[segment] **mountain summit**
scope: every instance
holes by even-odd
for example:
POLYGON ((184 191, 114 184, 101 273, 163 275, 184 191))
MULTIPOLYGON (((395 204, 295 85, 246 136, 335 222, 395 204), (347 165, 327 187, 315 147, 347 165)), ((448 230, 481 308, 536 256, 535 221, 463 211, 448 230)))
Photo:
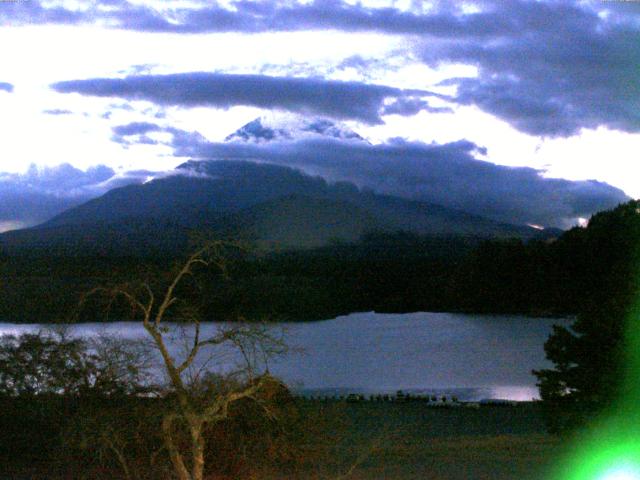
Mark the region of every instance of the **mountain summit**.
POLYGON ((345 125, 323 118, 308 118, 299 116, 283 115, 272 115, 259 117, 248 123, 226 137, 224 141, 231 142, 264 143, 271 142, 283 142, 316 137, 328 137, 343 140, 349 140, 367 142, 365 139, 345 125))

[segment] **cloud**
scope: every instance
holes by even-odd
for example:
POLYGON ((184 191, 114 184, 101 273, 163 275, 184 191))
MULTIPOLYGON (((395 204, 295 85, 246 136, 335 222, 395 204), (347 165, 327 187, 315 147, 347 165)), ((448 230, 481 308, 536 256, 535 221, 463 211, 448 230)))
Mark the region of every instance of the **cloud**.
MULTIPOLYGON (((518 130, 534 135, 553 137, 574 135, 584 128, 605 127, 633 133, 640 132, 640 76, 637 71, 640 60, 640 13, 630 2, 592 2, 548 0, 515 0, 511 1, 481 0, 466 2, 437 1, 431 9, 416 8, 403 10, 394 7, 372 8, 362 4, 337 0, 316 0, 308 2, 290 2, 237 0, 224 7, 220 3, 152 8, 123 1, 113 1, 110 9, 90 7, 82 11, 66 9, 59 4, 45 8, 37 2, 13 2, 0 8, 0 23, 90 23, 99 21, 113 27, 142 31, 183 33, 330 30, 408 35, 422 61, 432 66, 455 63, 476 65, 479 71, 476 78, 450 78, 447 83, 457 86, 456 102, 465 105, 474 105, 508 122, 518 130)), ((379 103, 363 105, 363 111, 349 117, 377 123, 379 103)), ((370 62, 356 56, 346 60, 340 68, 367 69, 370 62)), ((265 105, 270 101, 237 97, 228 104, 265 105)), ((397 103, 400 112, 411 111, 400 107, 409 101, 405 99, 397 103)), ((225 105, 220 97, 212 103, 225 105)))
POLYGON ((211 143, 186 133, 172 140, 176 155, 202 159, 218 159, 265 162, 293 167, 312 175, 319 175, 330 181, 348 181, 379 192, 438 204, 506 222, 520 224, 535 224, 565 228, 575 224, 578 217, 588 217, 594 212, 614 206, 629 199, 624 192, 607 184, 595 181, 573 181, 545 178, 540 171, 530 168, 501 166, 477 159, 478 155, 486 154, 486 150, 466 140, 443 144, 427 144, 396 139, 381 145, 318 138, 289 142, 274 142, 258 144, 226 143, 211 143))
POLYGON ((103 182, 114 176, 115 172, 109 167, 102 165, 91 167, 84 171, 76 168, 69 164, 65 163, 54 167, 39 167, 33 164, 28 169, 24 174, 0 174, 0 182, 4 183, 11 182, 15 185, 21 185, 27 188, 33 188, 55 194, 63 194, 66 196, 71 196, 81 192, 85 188, 103 182))
POLYGON ((25 173, 14 173, 0 172, 0 231, 39 224, 69 208, 73 207, 102 194, 112 188, 132 183, 140 183, 147 180, 152 173, 144 171, 119 174, 110 168, 103 165, 91 167, 86 170, 80 170, 68 164, 63 164, 53 167, 38 167, 32 164, 25 173))
POLYGON ((448 107, 433 107, 426 101, 420 98, 404 97, 406 98, 397 98, 383 108, 383 114, 386 115, 394 115, 393 114, 405 116, 411 116, 423 111, 427 111, 433 113, 453 113, 452 109, 448 107))
POLYGON ((418 60, 411 52, 406 49, 399 49, 382 56, 378 55, 365 57, 361 55, 353 55, 344 59, 338 63, 324 66, 324 71, 332 73, 350 71, 357 73, 358 77, 372 80, 377 77, 387 75, 391 72, 397 72, 405 67, 416 64, 418 60))
MULTIPOLYGON (((259 117, 241 127, 225 138, 225 142, 250 142, 261 143, 277 141, 291 141, 295 139, 307 138, 313 136, 328 137, 353 141, 367 141, 345 125, 323 118, 316 118, 286 114, 280 116, 270 115, 269 118, 259 117)), ((164 130, 174 136, 184 135, 184 131, 173 128, 168 128, 164 130)))
MULTIPOLYGON (((45 2, 32 0, 27 2, 13 2, 0 10, 0 25, 67 24, 100 24, 114 28, 147 32, 163 32, 188 34, 236 32, 253 33, 280 31, 337 30, 352 32, 374 32, 421 36, 427 35, 448 37, 487 36, 509 29, 517 32, 519 25, 508 18, 497 20, 492 16, 479 12, 469 15, 454 2, 436 2, 436 6, 442 5, 447 8, 426 9, 420 7, 421 2, 414 2, 411 9, 401 9, 394 7, 369 7, 360 3, 332 0, 292 1, 265 0, 258 2, 250 0, 231 0, 223 5, 218 1, 184 3, 158 2, 153 7, 124 0, 109 1, 109 8, 103 8, 105 3, 92 5, 87 3, 79 9, 68 8, 63 1, 51 1, 45 2)), ((481 6, 491 2, 482 1, 481 6)))
MULTIPOLYGON (((250 0, 231 0, 223 5, 218 1, 185 3, 159 2, 152 6, 121 0, 109 1, 109 8, 104 8, 106 2, 84 5, 78 9, 71 8, 62 1, 44 1, 33 0, 26 2, 12 2, 0 9, 0 25, 67 24, 100 24, 114 28, 148 32, 165 32, 190 34, 235 32, 254 33, 278 31, 337 30, 351 32, 368 32, 449 38, 490 37, 498 35, 522 33, 523 27, 541 26, 545 21, 561 22, 572 18, 549 19, 544 12, 576 14, 575 10, 589 9, 583 6, 573 7, 570 1, 549 0, 538 2, 531 0, 513 0, 528 17, 510 15, 511 4, 494 0, 473 0, 463 3, 447 1, 432 2, 429 8, 421 8, 421 2, 414 2, 408 10, 394 7, 371 7, 359 2, 336 0, 293 1, 265 0, 258 2, 250 0), (498 12, 508 14, 498 18, 498 12)), ((631 15, 634 7, 613 5, 607 7, 631 15)), ((140 65, 141 71, 149 66, 140 65)))
POLYGON ((4 91, 9 93, 13 92, 14 87, 12 84, 5 82, 0 82, 0 91, 4 91))
MULTIPOLYGON (((227 108, 238 105, 250 106, 345 119, 352 119, 371 124, 383 123, 380 115, 384 113, 384 102, 388 99, 394 100, 427 96, 440 96, 427 91, 405 90, 379 85, 374 85, 357 82, 345 82, 312 78, 276 77, 261 75, 239 75, 199 72, 178 74, 129 76, 124 78, 99 78, 58 82, 50 86, 57 92, 107 97, 118 97, 130 100, 147 100, 163 106, 199 107, 204 106, 227 108)), ((424 101, 422 106, 429 105, 424 101)))
POLYGON ((133 122, 128 124, 116 126, 111 129, 115 135, 122 136, 128 136, 145 134, 150 132, 163 130, 159 125, 147 122, 133 122))
POLYGON ((65 115, 72 114, 73 112, 69 110, 65 109, 46 109, 48 110, 43 110, 42 113, 55 116, 60 115, 65 115))
POLYGON ((138 184, 147 182, 155 178, 160 178, 170 174, 172 172, 153 171, 142 169, 123 172, 115 175, 103 182, 94 186, 92 196, 98 196, 94 193, 98 191, 100 195, 110 190, 132 184, 138 184))
MULTIPOLYGON (((35 0, 29 1, 4 2, 0 11, 0 25, 12 26, 19 25, 48 24, 76 24, 90 22, 98 19, 98 14, 97 10, 87 11, 75 11, 65 7, 61 3, 44 5, 44 2, 35 0)), ((127 2, 120 2, 121 8, 127 8, 127 2)))
POLYGON ((445 30, 455 34, 463 34, 470 29, 492 29, 491 25, 475 18, 468 19, 449 12, 433 14, 400 10, 395 8, 369 8, 360 4, 353 4, 338 0, 317 0, 309 2, 284 2, 269 0, 260 2, 241 0, 229 2, 229 7, 222 6, 219 2, 208 2, 203 5, 170 5, 163 10, 160 1, 154 8, 121 0, 113 1, 108 9, 95 5, 86 5, 81 9, 66 8, 63 2, 40 2, 33 0, 28 2, 14 2, 0 10, 0 24, 84 24, 101 23, 116 28, 148 32, 195 33, 220 32, 248 32, 317 30, 376 31, 388 33, 420 35, 426 32, 439 32, 445 30))
POLYGON ((482 35, 468 35, 463 38, 441 35, 439 43, 425 42, 420 51, 423 60, 433 66, 444 63, 472 64, 478 67, 478 78, 449 79, 445 83, 457 86, 456 100, 461 104, 474 105, 507 121, 516 128, 529 134, 553 137, 574 135, 584 128, 606 127, 633 133, 640 132, 640 76, 636 73, 640 62, 640 21, 632 16, 605 15, 586 4, 573 4, 568 2, 515 0, 510 2, 496 2, 479 15, 494 26, 482 35))

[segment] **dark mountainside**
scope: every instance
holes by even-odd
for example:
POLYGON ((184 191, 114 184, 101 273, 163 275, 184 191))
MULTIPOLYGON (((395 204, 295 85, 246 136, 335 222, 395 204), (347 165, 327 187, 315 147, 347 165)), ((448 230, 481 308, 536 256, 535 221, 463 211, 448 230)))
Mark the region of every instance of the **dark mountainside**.
POLYGON ((423 235, 442 237, 461 236, 479 238, 536 238, 541 232, 530 227, 504 224, 441 206, 363 191, 348 183, 329 184, 321 178, 309 176, 287 167, 236 161, 190 161, 178 167, 175 174, 140 185, 131 185, 115 189, 100 197, 73 208, 34 228, 5 233, 0 238, 0 242, 7 252, 38 248, 66 255, 88 254, 92 253, 115 255, 177 254, 186 250, 189 230, 211 230, 225 237, 268 242, 288 249, 320 247, 331 241, 355 242, 365 233, 406 231, 423 235))
MULTIPOLYGON (((625 251, 620 245, 625 232, 602 232, 600 218, 609 214, 597 214, 589 227, 564 232, 504 224, 445 207, 371 192, 345 182, 332 184, 290 168, 266 164, 223 160, 186 162, 170 175, 146 183, 119 188, 59 215, 40 226, 0 235, 0 319, 16 322, 52 322, 73 320, 82 294, 93 287, 134 280, 159 278, 193 248, 193 237, 239 239, 253 246, 250 251, 231 260, 228 280, 204 271, 200 272, 199 307, 207 319, 235 319, 239 314, 249 318, 273 320, 305 320, 329 318, 355 311, 406 312, 423 310, 542 315, 578 314, 588 296, 602 289, 607 280, 607 264, 598 260, 604 252, 625 251)), ((255 126, 242 141, 267 141, 284 132, 265 132, 255 126)), ((335 135, 349 135, 331 125, 302 125, 307 131, 335 135)), ((79 320, 107 320, 105 312, 98 307, 85 309, 79 320)), ((109 319, 126 318, 126 311, 112 310, 109 319)))
MULTIPOLYGON (((631 202, 613 211, 597 214, 587 228, 574 228, 554 240, 493 239, 468 236, 430 236, 407 232, 376 232, 363 234, 358 241, 348 242, 333 239, 323 246, 303 249, 259 249, 233 259, 227 280, 201 271, 200 309, 209 319, 234 319, 240 314, 248 318, 275 320, 307 320, 329 318, 355 311, 405 312, 422 310, 543 315, 564 315, 578 313, 588 299, 603 291, 621 267, 611 270, 611 265, 625 265, 625 226, 610 220, 621 212, 637 211, 637 203, 631 202)), ((100 252, 66 254, 50 250, 43 241, 42 248, 17 250, 0 258, 2 269, 0 316, 10 322, 44 322, 69 320, 83 293, 92 287, 143 278, 159 278, 185 251, 172 256, 151 249, 142 256, 132 243, 132 252, 123 252, 120 247, 100 252)), ((270 212, 279 214, 289 202, 297 207, 306 198, 311 209, 324 202, 310 197, 292 195, 270 203, 264 203, 249 209, 253 216, 248 217, 254 226, 270 212)), ((83 312, 80 321, 107 320, 97 309, 83 312)), ((167 225, 158 220, 152 234, 164 239, 167 225)), ((86 234, 85 225, 68 227, 69 236, 86 234)), ((111 312, 110 319, 126 318, 126 312, 111 312)), ((110 227, 114 233, 120 232, 125 222, 110 227)), ((334 204, 324 203, 328 215, 334 204)), ((353 211, 345 210, 342 214, 354 218, 353 211)), ((362 214, 362 225, 371 218, 362 214)), ((290 232, 283 222, 278 228, 290 232)))

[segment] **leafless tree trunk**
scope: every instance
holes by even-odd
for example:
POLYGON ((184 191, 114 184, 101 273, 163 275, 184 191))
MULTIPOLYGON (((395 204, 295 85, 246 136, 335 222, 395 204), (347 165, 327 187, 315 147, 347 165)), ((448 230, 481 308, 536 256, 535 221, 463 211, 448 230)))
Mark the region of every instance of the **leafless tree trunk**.
POLYGON ((162 434, 174 471, 180 480, 203 480, 205 473, 206 439, 204 433, 206 427, 228 418, 230 405, 242 399, 254 398, 267 382, 275 382, 268 374, 256 375, 253 356, 258 352, 265 357, 283 351, 283 343, 269 334, 265 328, 241 326, 232 328, 220 329, 214 334, 205 338, 201 337, 201 320, 192 308, 184 310, 185 314, 181 319, 177 306, 180 300, 175 291, 185 279, 192 276, 196 267, 216 267, 222 274, 226 274, 223 249, 233 246, 225 242, 213 242, 198 250, 186 260, 162 294, 157 297, 148 283, 94 289, 87 296, 100 293, 106 294, 112 299, 119 297, 124 298, 133 310, 141 314, 143 326, 160 354, 170 387, 171 395, 175 396, 176 408, 165 414, 162 423, 162 434), (185 378, 187 370, 193 368, 198 357, 205 347, 210 348, 221 347, 229 345, 239 350, 245 362, 243 382, 239 388, 217 391, 203 399, 193 386, 185 378), (188 323, 193 329, 193 335, 183 361, 171 355, 165 336, 168 329, 164 323, 173 306, 172 318, 188 323), (176 438, 180 429, 186 429, 190 438, 188 450, 184 452, 176 438))

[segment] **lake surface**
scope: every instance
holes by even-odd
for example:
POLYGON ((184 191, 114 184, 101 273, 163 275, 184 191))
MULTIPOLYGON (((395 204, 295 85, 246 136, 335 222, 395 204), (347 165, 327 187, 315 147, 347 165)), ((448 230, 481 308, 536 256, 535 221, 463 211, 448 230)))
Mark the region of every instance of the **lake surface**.
MULTIPOLYGON (((281 378, 295 390, 308 395, 343 394, 348 392, 369 394, 394 392, 401 390, 416 393, 457 395, 461 400, 499 399, 528 400, 538 397, 532 370, 551 366, 545 359, 543 346, 554 324, 569 325, 571 320, 500 316, 467 315, 446 313, 378 314, 369 312, 352 314, 325 321, 306 323, 282 323, 272 328, 284 328, 287 344, 297 350, 269 363, 271 373, 281 378)), ((121 322, 105 324, 78 324, 70 327, 70 333, 80 336, 113 335, 131 339, 145 339, 147 334, 139 323, 121 322)), ((6 324, 0 323, 0 335, 39 330, 45 326, 6 324)), ((221 324, 205 323, 202 331, 214 332, 221 324)), ((233 356, 219 358, 221 364, 233 363, 233 356)), ((177 337, 173 344, 174 351, 179 351, 181 343, 177 337)))

